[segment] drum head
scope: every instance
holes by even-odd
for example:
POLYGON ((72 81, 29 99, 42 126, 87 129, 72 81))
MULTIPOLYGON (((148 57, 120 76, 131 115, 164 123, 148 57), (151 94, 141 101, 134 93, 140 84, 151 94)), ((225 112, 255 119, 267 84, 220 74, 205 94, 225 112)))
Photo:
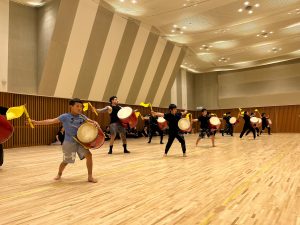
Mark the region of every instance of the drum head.
POLYGON ((0 144, 1 144, 8 140, 12 135, 14 130, 12 125, 7 121, 5 117, 0 115, 0 144))
POLYGON ((229 121, 231 125, 232 124, 235 124, 237 120, 237 118, 235 117, 231 117, 229 121))
POLYGON ((258 123, 258 118, 256 117, 251 117, 250 119, 251 123, 258 123))
POLYGON ((162 117, 158 117, 157 121, 159 122, 157 123, 163 123, 167 121, 162 117))
POLYGON ((98 134, 98 129, 92 124, 88 122, 82 124, 79 128, 77 132, 77 138, 83 143, 89 143, 95 140, 98 134))
POLYGON ((220 119, 217 117, 211 117, 209 120, 210 124, 216 126, 221 124, 220 119))
POLYGON ((119 110, 117 115, 119 119, 125 119, 129 117, 132 113, 133 111, 131 107, 124 107, 119 110))
POLYGON ((181 118, 178 122, 178 127, 182 130, 187 130, 189 129, 191 124, 190 125, 190 120, 186 118, 181 118))

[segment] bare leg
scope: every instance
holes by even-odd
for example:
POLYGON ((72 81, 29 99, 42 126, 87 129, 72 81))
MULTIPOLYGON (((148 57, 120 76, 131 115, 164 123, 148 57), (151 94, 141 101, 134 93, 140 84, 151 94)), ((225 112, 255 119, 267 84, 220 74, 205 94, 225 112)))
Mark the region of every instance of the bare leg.
POLYGON ((86 160, 86 164, 88 172, 88 182, 97 183, 97 180, 94 178, 93 177, 92 172, 93 168, 93 164, 92 155, 89 151, 85 156, 86 160))
POLYGON ((114 143, 115 137, 116 139, 116 134, 112 134, 111 137, 110 141, 110 145, 111 147, 114 143))
POLYGON ((66 163, 62 162, 59 167, 59 170, 57 176, 53 179, 57 180, 60 180, 63 172, 68 163, 66 163))
POLYGON ((123 144, 127 144, 126 135, 125 133, 121 133, 120 136, 122 140, 122 142, 123 144))
POLYGON ((215 147, 215 136, 213 135, 211 135, 212 147, 215 147))

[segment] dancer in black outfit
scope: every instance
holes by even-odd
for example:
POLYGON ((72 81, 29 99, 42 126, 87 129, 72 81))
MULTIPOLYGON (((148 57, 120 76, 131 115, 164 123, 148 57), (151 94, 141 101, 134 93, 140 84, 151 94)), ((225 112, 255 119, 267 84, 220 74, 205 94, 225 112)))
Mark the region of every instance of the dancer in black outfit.
MULTIPOLYGON (((253 124, 252 126, 255 130, 256 131, 256 135, 259 136, 260 130, 259 132, 258 124, 253 124)), ((250 116, 250 118, 253 117, 257 116, 255 114, 255 113, 252 112, 250 116)), ((251 131, 250 128, 246 133, 245 135, 247 136, 251 131)))
POLYGON ((243 117, 244 121, 245 121, 243 129, 240 135, 240 138, 242 138, 246 131, 249 130, 253 133, 254 140, 256 137, 256 132, 252 125, 250 121, 250 113, 247 111, 245 111, 243 117))
POLYGON ((177 139, 181 144, 183 155, 183 157, 186 157, 186 146, 185 141, 183 135, 178 126, 178 122, 181 118, 187 114, 187 110, 182 113, 178 113, 177 110, 177 106, 174 104, 170 104, 169 107, 169 113, 165 113, 153 112, 152 111, 153 115, 158 116, 164 117, 167 121, 169 126, 169 136, 168 141, 166 145, 165 152, 164 156, 167 156, 169 150, 175 138, 177 138, 177 139))
POLYGON ((143 117, 144 120, 149 120, 149 139, 148 143, 151 143, 152 138, 156 132, 158 132, 160 136, 160 144, 164 144, 163 141, 163 131, 159 128, 157 118, 158 120, 158 117, 154 115, 150 114, 152 115, 146 116, 148 117, 143 117))
POLYGON ((225 128, 222 132, 222 136, 224 136, 224 132, 225 133, 229 135, 233 136, 233 126, 230 122, 231 114, 231 112, 227 112, 225 116, 222 118, 225 120, 226 124, 225 123, 225 128))
POLYGON ((111 104, 111 105, 101 109, 97 109, 97 111, 101 113, 106 112, 108 112, 110 115, 111 120, 110 123, 110 132, 111 136, 110 141, 110 147, 108 153, 108 154, 112 154, 113 146, 116 135, 119 133, 122 140, 124 151, 124 153, 131 153, 127 149, 126 130, 121 124, 120 120, 117 115, 119 110, 121 109, 121 106, 118 105, 118 100, 116 96, 112 96, 109 100, 111 104))
POLYGON ((268 130, 268 134, 271 135, 271 128, 268 121, 269 118, 266 116, 266 113, 262 113, 261 115, 262 123, 262 129, 260 133, 261 134, 263 133, 265 128, 269 129, 268 130))

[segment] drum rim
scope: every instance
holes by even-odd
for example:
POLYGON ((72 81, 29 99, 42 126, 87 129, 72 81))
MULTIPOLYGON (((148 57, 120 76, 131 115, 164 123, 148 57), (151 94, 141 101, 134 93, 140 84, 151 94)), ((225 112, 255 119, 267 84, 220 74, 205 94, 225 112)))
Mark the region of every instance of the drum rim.
POLYGON ((95 141, 98 135, 98 131, 99 129, 93 125, 93 124, 89 122, 86 122, 84 123, 78 128, 77 133, 77 137, 79 141, 85 144, 91 143, 91 142, 95 141), (96 128, 97 132, 94 139, 90 141, 87 142, 85 141, 80 140, 78 133, 80 130, 80 129, 84 129, 81 127, 86 126, 87 126, 96 128))
POLYGON ((255 117, 251 117, 250 120, 252 123, 258 123, 260 121, 258 119, 260 118, 255 117), (256 122, 251 120, 256 119, 256 122))
POLYGON ((221 124, 221 122, 219 118, 214 116, 209 119, 210 124, 216 126, 221 124), (217 121, 219 122, 216 124, 212 123, 212 121, 210 120, 215 119, 217 121))
POLYGON ((129 115, 132 115, 133 111, 133 109, 131 107, 125 106, 127 107, 123 107, 118 111, 117 115, 119 119, 125 119, 131 116, 129 115), (121 113, 123 109, 123 111, 126 110, 129 109, 131 110, 131 113, 126 117, 121 117, 120 115, 120 111, 121 113))
POLYGON ((157 121, 159 122, 157 123, 162 123, 166 122, 166 119, 163 117, 158 117, 157 121), (161 119, 164 121, 159 121, 161 119))
POLYGON ((178 127, 182 130, 186 130, 190 128, 191 127, 191 123, 189 119, 187 118, 181 118, 178 122, 178 127), (180 127, 180 121, 187 121, 189 124, 190 125, 186 128, 184 128, 180 127))

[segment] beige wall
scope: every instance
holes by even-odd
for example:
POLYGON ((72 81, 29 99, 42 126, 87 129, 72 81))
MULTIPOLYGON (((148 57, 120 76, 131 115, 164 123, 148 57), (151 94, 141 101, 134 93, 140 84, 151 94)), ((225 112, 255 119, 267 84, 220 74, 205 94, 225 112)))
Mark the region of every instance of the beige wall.
POLYGON ((202 106, 211 109, 233 108, 246 107, 274 106, 285 105, 296 105, 300 104, 300 59, 298 59, 281 63, 236 71, 220 72, 216 72, 204 74, 188 74, 194 78, 194 89, 192 93, 194 93, 194 102, 195 106, 202 106))
POLYGON ((34 8, 15 3, 10 1, 9 6, 9 31, 8 54, 8 91, 11 92, 34 94, 37 92, 37 10, 34 8))
POLYGON ((227 72, 220 73, 218 77, 219 87, 219 108, 238 107, 265 106, 290 105, 300 104, 300 59, 279 64, 264 66, 256 68, 237 71, 227 72))
POLYGON ((42 7, 38 9, 38 31, 37 35, 38 41, 38 58, 37 79, 37 83, 39 84, 46 57, 52 36, 56 20, 57 13, 60 3, 61 0, 55 0, 51 1, 43 7, 42 7))

